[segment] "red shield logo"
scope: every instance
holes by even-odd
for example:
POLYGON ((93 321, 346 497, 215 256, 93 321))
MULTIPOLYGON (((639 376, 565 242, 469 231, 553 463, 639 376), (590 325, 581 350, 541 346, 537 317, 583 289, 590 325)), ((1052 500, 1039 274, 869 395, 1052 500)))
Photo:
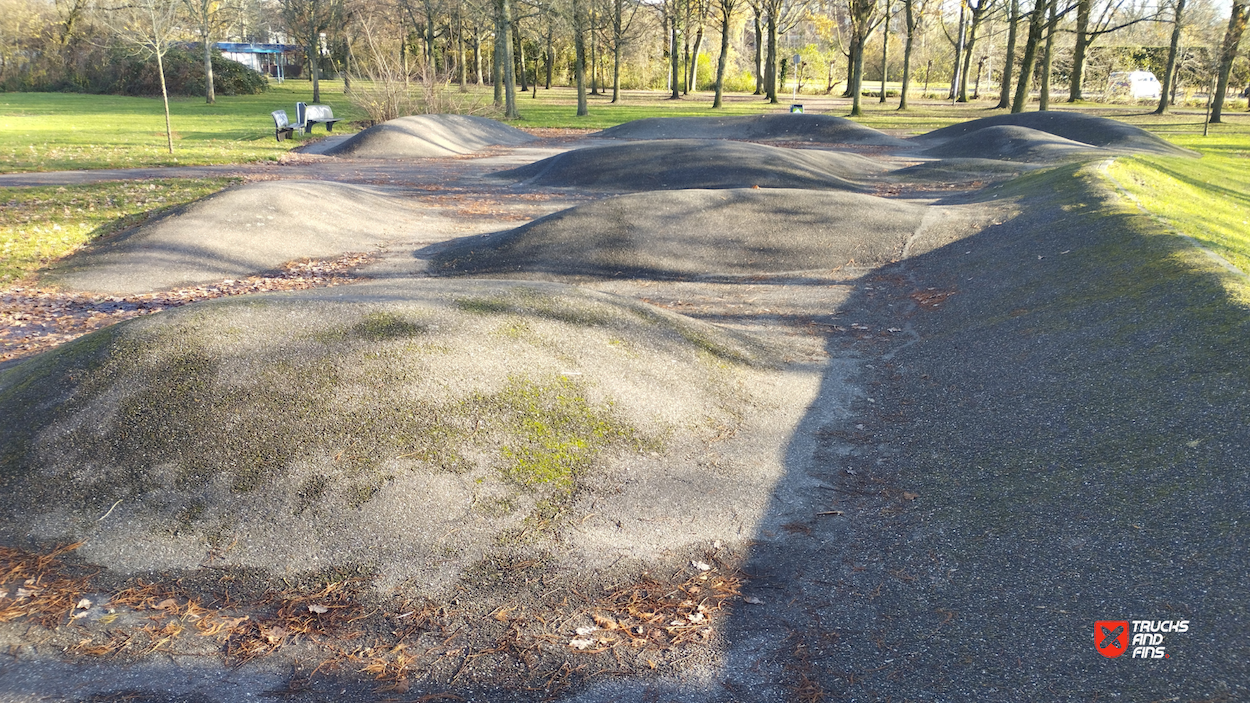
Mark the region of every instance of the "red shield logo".
POLYGON ((1118 657, 1127 651, 1129 636, 1129 621, 1096 621, 1094 627, 1094 639, 1096 651, 1107 658, 1114 658, 1118 657))

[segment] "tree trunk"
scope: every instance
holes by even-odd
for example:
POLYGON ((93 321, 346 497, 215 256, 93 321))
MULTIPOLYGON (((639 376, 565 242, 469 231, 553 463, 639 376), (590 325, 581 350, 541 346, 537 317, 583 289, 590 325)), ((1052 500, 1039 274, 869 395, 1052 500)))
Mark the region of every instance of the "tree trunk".
POLYGON ((310 78, 313 84, 313 95, 312 99, 313 103, 320 103, 319 83, 320 79, 319 58, 319 36, 314 35, 307 49, 307 53, 310 65, 310 78))
POLYGON ((511 16, 511 0, 500 0, 503 40, 504 44, 502 60, 505 108, 505 119, 518 119, 516 100, 516 86, 514 64, 512 60, 513 50, 511 46, 511 30, 513 23, 511 16))
POLYGON ((1010 9, 1008 42, 1003 66, 1000 78, 1000 97, 995 109, 1005 109, 1010 106, 1011 92, 1011 77, 1014 67, 1019 20, 1019 0, 1011 0, 1010 9))
POLYGON ((1077 10, 1076 31, 1073 58, 1073 63, 1070 75, 1069 95, 1068 102, 1073 103, 1083 100, 1082 88, 1084 65, 1088 48, 1093 41, 1093 37, 1089 32, 1089 25, 1091 10, 1091 0, 1078 0, 1077 10))
POLYGON ((585 63, 586 54, 585 39, 585 21, 583 4, 584 0, 574 0, 573 9, 574 19, 575 75, 577 95, 577 110, 576 115, 580 117, 588 115, 588 110, 586 90, 585 63))
POLYGON ((716 75, 713 108, 722 108, 722 101, 724 80, 729 48, 729 35, 732 16, 732 8, 726 9, 722 4, 721 40, 716 75))
POLYGON ((1172 33, 1164 78, 1161 88, 1161 93, 1159 103, 1154 113, 1161 115, 1165 113, 1169 104, 1175 83, 1179 43, 1183 24, 1183 14, 1187 0, 1176 0, 1172 33))
POLYGON ((495 37, 492 56, 492 67, 491 78, 493 89, 493 101, 496 108, 504 108, 504 91, 502 77, 504 72, 503 65, 506 54, 506 29, 503 22, 500 0, 496 0, 495 7, 495 37))
POLYGON ((458 10, 457 21, 457 42, 458 64, 458 83, 460 92, 467 92, 467 70, 465 44, 463 34, 463 13, 462 8, 458 10))
POLYGON ((620 99, 620 84, 619 86, 621 56, 624 39, 623 22, 623 15, 624 9, 623 0, 614 0, 613 28, 613 91, 611 103, 618 103, 620 99))
POLYGON ((590 95, 599 95, 598 82, 598 51, 597 32, 595 31, 593 10, 592 12, 589 30, 590 40, 590 95))
POLYGON ((1019 113, 1023 111, 1028 99, 1031 86, 1032 76, 1034 72, 1038 46, 1041 42, 1042 31, 1046 23, 1044 19, 1045 15, 1046 5, 1042 0, 1038 0, 1037 5, 1030 14, 1029 30, 1015 94, 1011 108, 1011 113, 1019 113))
POLYGON ((545 89, 550 90, 553 80, 554 58, 553 35, 553 29, 548 26, 546 57, 546 64, 545 89))
POLYGON ((770 104, 775 104, 779 102, 777 95, 777 28, 775 17, 770 13, 767 24, 767 48, 765 72, 765 93, 770 104))
POLYGON ((215 97, 214 80, 212 64, 211 44, 209 40, 209 36, 206 33, 202 35, 204 50, 205 84, 205 91, 206 103, 211 104, 215 104, 215 97))
POLYGON ((475 75, 476 83, 479 87, 484 84, 483 75, 481 51, 481 42, 480 37, 475 30, 474 36, 473 47, 475 62, 475 75))
POLYGON ((697 31, 691 54, 692 57, 687 67, 687 81, 686 88, 688 93, 692 90, 698 93, 697 76, 698 59, 701 49, 701 44, 704 37, 704 25, 701 23, 697 31))
POLYGON ((1041 79, 1039 89, 1039 111, 1048 111, 1054 39, 1057 22, 1057 0, 1049 0, 1049 20, 1046 30, 1046 39, 1044 47, 1041 79))
POLYGON ((671 92, 670 99, 680 99, 680 56, 678 46, 678 31, 677 20, 674 9, 674 16, 670 21, 670 52, 671 74, 671 92))
POLYGON ((172 130, 170 118, 167 90, 163 66, 163 55, 160 53, 156 53, 158 65, 158 71, 160 78, 164 108, 168 153, 174 154, 172 139, 172 130))
POLYGON ((885 8, 885 15, 882 21, 883 37, 883 48, 882 57, 883 61, 879 103, 886 103, 886 91, 888 75, 888 50, 890 2, 887 0, 885 8))
POLYGON ((902 84, 898 110, 908 110, 907 99, 911 78, 911 61, 916 25, 913 0, 905 0, 905 10, 906 32, 902 84))
POLYGON ((852 70, 849 89, 852 94, 852 105, 851 116, 858 116, 862 115, 861 99, 862 89, 863 65, 864 44, 866 43, 866 36, 861 36, 858 30, 853 34, 851 47, 852 59, 852 70))
POLYGON ((984 15, 979 13, 971 16, 968 26, 966 42, 963 51, 963 61, 958 98, 959 102, 968 102, 967 86, 971 69, 971 59, 973 55, 977 38, 977 31, 984 15))
POLYGON ((1234 2, 1230 14, 1230 19, 1223 42, 1219 67, 1218 80, 1214 95, 1209 122, 1213 124, 1221 122, 1222 109, 1228 87, 1232 64, 1236 58, 1240 42, 1247 24, 1248 16, 1248 5, 1244 2, 1234 2))
POLYGON ((958 30, 956 41, 951 83, 947 98, 949 100, 954 100, 957 96, 961 68, 966 28, 966 5, 961 2, 958 30))
POLYGON ((753 7, 754 13, 754 62, 756 85, 753 95, 762 95, 764 82, 763 71, 763 32, 761 22, 761 15, 758 7, 753 7))
POLYGON ((528 88, 526 72, 526 66, 524 45, 519 33, 519 22, 512 22, 512 35, 513 41, 516 45, 516 51, 518 58, 519 66, 520 88, 522 93, 528 92, 528 88))

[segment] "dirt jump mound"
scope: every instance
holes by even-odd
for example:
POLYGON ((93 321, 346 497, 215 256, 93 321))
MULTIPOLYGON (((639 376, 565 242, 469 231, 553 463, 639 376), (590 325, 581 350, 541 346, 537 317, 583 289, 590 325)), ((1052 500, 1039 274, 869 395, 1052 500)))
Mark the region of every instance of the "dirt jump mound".
POLYGON ((923 151, 923 155, 940 157, 1031 162, 1048 162, 1077 158, 1091 158, 1108 153, 1090 145, 1031 128, 1009 125, 997 125, 980 129, 956 137, 923 151))
MULTIPOLYGON (((1047 133, 1085 144, 1117 152, 1135 152, 1182 156, 1196 156, 1194 152, 1176 146, 1140 128, 1111 119, 1070 112, 1045 111, 992 116, 945 127, 914 138, 920 145, 947 141, 992 127, 1005 126, 1022 127, 1047 133)), ((966 154, 970 156, 990 156, 986 154, 966 154)))
POLYGON ((271 181, 238 186, 200 200, 76 254, 44 276, 42 282, 78 291, 111 294, 127 294, 174 289, 179 286, 241 278, 275 268, 294 259, 331 257, 348 252, 370 251, 410 230, 426 216, 404 199, 366 187, 328 182, 304 181, 271 181))
POLYGON ((910 143, 838 116, 803 113, 792 114, 784 113, 745 116, 648 118, 632 121, 599 132, 595 136, 601 138, 641 140, 670 139, 722 139, 756 141, 785 141, 872 146, 909 147, 910 143))
POLYGON ((324 153, 335 156, 378 159, 440 157, 470 154, 495 146, 517 146, 536 139, 529 134, 489 118, 467 115, 422 115, 397 118, 366 129, 324 153))
POLYGON ((438 253, 431 268, 446 273, 488 275, 530 273, 561 275, 673 279, 705 276, 733 277, 833 269, 851 263, 872 267, 896 259, 923 221, 924 207, 862 194, 788 189, 676 190, 626 195, 561 211, 516 229, 487 237, 473 237, 438 253))
POLYGON ((814 150, 798 150, 731 141, 674 139, 631 142, 572 150, 522 167, 497 173, 496 177, 521 181, 527 184, 561 187, 577 187, 605 191, 634 191, 706 188, 788 188, 858 190, 865 188, 862 181, 885 171, 884 167, 863 156, 814 150))
POLYGON ((357 565, 377 574, 379 588, 407 587, 431 596, 468 583, 481 560, 525 553, 556 570, 574 562, 582 571, 750 536, 779 474, 790 432, 816 391, 816 376, 800 381, 773 369, 778 353, 761 341, 640 303, 558 284, 423 280, 215 300, 127 322, 94 333, 0 373, 0 484, 0 539, 83 543, 80 555, 119 574, 197 567, 215 549, 215 564, 294 574, 357 565), (717 436, 715 470, 699 460, 717 436), (667 524, 676 511, 689 519, 667 524))

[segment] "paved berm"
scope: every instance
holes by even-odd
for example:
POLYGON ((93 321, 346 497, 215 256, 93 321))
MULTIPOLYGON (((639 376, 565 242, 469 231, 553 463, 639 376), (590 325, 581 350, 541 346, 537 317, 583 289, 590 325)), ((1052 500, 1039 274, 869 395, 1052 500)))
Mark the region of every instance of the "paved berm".
MULTIPOLYGON (((115 298, 260 274, 286 262, 364 252, 360 268, 313 290, 220 297, 112 325, 0 371, 0 701, 484 701, 1230 701, 1250 699, 1250 471, 1249 288, 1245 276, 1137 209, 1105 174, 1107 162, 1139 152, 1187 155, 1139 129, 1080 115, 994 117, 905 142, 839 120, 642 121, 596 136, 485 144, 468 157, 382 158, 311 155, 72 257, 36 284, 115 298), (1161 632, 1163 658, 1109 657, 1096 621, 1187 621, 1186 632, 1161 632)), ((507 131, 475 122, 455 143, 507 131)))

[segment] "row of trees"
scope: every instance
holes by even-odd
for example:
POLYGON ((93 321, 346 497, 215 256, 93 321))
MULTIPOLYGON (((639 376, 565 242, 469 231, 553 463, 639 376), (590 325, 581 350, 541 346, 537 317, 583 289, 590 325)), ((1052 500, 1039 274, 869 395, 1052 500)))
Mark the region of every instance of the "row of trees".
POLYGON ((1225 93, 1246 80, 1245 59, 1239 59, 1249 0, 1234 0, 1228 10, 1219 9, 1218 0, 0 0, 0 79, 40 63, 72 72, 84 49, 108 38, 129 41, 160 62, 159 45, 194 39, 204 50, 206 100, 214 100, 210 44, 221 39, 285 41, 301 45, 316 101, 324 75, 337 75, 349 85, 353 76, 366 78, 358 91, 381 105, 377 115, 422 108, 403 98, 416 89, 430 99, 441 85, 493 84, 495 101, 507 117, 517 116, 517 93, 562 81, 577 86, 579 115, 587 112, 587 95, 610 89, 616 102, 623 84, 666 88, 673 98, 708 88, 718 108, 728 86, 748 89, 774 103, 787 74, 810 89, 818 71, 826 69, 825 91, 841 87, 857 115, 870 80, 880 80, 879 101, 887 100, 887 78, 902 81, 898 107, 905 110, 916 79, 942 81, 949 99, 963 102, 980 96, 982 80, 997 87, 998 107, 1021 112, 1036 93, 1040 109, 1048 109, 1057 85, 1066 84, 1068 101, 1084 100, 1090 76, 1143 66, 1159 73, 1165 89, 1157 109, 1166 111, 1179 83, 1212 83, 1212 121, 1219 121, 1225 93))

